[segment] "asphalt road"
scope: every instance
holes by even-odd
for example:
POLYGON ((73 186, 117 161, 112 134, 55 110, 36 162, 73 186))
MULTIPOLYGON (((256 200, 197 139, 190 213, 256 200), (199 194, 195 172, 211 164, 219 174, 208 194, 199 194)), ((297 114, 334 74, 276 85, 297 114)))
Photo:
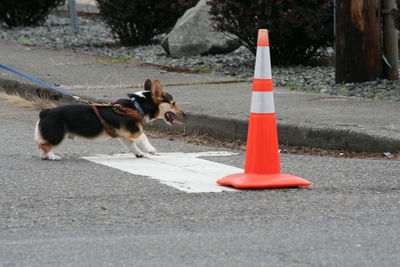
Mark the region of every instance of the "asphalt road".
MULTIPOLYGON (((84 160, 79 157, 103 153, 120 153, 125 151, 117 141, 95 142, 80 140, 69 141, 57 151, 65 160, 57 162, 41 161, 33 141, 33 133, 38 111, 8 106, 0 102, 0 266, 120 266, 124 265, 145 266, 398 266, 400 259, 400 167, 399 161, 364 160, 282 155, 281 161, 283 172, 303 177, 314 183, 310 189, 246 190, 238 192, 206 193, 192 194, 183 192, 148 178, 129 174, 84 160)), ((216 150, 222 149, 190 145, 177 140, 151 139, 151 143, 162 152, 190 152, 216 150)), ((244 154, 238 150, 238 156, 207 158, 211 160, 239 167, 243 166, 244 154)))

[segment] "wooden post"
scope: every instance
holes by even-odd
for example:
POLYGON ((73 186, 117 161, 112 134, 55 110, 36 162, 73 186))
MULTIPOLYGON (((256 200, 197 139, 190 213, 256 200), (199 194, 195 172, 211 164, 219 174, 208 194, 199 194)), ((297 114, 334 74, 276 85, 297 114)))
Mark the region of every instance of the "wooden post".
POLYGON ((398 32, 394 26, 394 21, 390 11, 397 9, 395 0, 383 0, 382 3, 383 28, 383 50, 386 61, 384 63, 383 68, 383 72, 384 78, 391 80, 397 80, 399 77, 398 66, 399 68, 398 60, 399 62, 398 49, 398 32))
POLYGON ((77 35, 78 33, 79 35, 79 29, 78 18, 77 13, 76 0, 68 0, 69 9, 71 24, 73 34, 77 35))
POLYGON ((382 49, 381 40, 382 36, 381 25, 381 0, 336 0, 336 36, 335 49, 336 53, 335 66, 335 79, 336 83, 344 83, 361 82, 378 79, 382 77, 382 49))

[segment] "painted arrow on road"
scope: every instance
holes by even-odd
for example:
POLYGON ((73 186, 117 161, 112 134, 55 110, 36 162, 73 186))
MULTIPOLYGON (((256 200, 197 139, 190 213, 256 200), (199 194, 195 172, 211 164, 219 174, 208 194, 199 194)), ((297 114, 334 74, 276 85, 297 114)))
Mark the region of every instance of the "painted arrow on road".
POLYGON ((235 173, 242 173, 243 169, 199 158, 207 156, 232 156, 238 154, 224 151, 211 151, 209 152, 187 153, 160 153, 156 155, 152 155, 142 158, 136 158, 131 154, 98 155, 94 156, 84 157, 83 158, 90 161, 137 175, 146 176, 159 182, 189 193, 219 192, 224 191, 237 191, 236 189, 217 185, 216 180, 227 175, 235 173))

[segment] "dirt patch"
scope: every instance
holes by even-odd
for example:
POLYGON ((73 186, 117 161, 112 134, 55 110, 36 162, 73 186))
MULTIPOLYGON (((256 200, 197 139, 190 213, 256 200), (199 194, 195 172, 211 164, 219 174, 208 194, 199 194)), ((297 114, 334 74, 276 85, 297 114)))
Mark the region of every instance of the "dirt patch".
POLYGON ((57 104, 51 101, 37 97, 33 97, 29 100, 23 98, 16 94, 14 95, 9 95, 4 93, 0 93, 0 101, 12 106, 25 108, 29 108, 39 110, 50 108, 53 108, 58 106, 57 104))

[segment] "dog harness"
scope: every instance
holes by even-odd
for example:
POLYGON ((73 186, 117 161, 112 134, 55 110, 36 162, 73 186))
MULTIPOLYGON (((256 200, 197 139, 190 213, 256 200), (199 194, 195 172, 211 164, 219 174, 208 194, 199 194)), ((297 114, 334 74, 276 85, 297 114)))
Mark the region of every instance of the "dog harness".
POLYGON ((140 105, 137 101, 135 97, 134 97, 130 98, 130 99, 133 104, 135 108, 142 116, 143 118, 144 116, 144 112, 140 105))
POLYGON ((134 102, 138 105, 135 105, 136 110, 129 108, 123 106, 119 104, 105 104, 93 103, 89 101, 87 101, 92 107, 92 109, 96 116, 99 120, 103 126, 105 131, 110 137, 115 138, 119 137, 118 133, 117 133, 115 128, 105 121, 104 119, 101 115, 97 107, 111 107, 112 111, 120 115, 121 115, 132 118, 136 120, 141 124, 143 125, 143 118, 144 114, 143 110, 137 102, 137 101, 134 102))

